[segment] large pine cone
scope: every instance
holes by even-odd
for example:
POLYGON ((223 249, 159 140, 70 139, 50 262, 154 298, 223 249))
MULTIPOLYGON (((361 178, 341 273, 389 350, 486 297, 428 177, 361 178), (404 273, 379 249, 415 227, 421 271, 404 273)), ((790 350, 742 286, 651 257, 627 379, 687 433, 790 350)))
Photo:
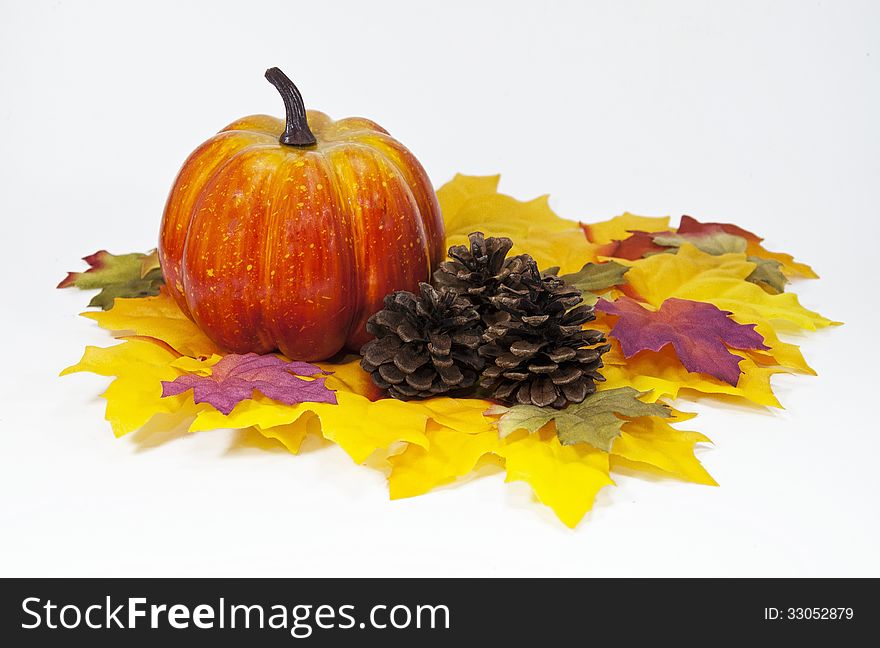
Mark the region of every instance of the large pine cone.
POLYGON ((581 292, 557 277, 542 275, 533 260, 529 259, 524 272, 510 274, 491 301, 496 310, 483 317, 487 326, 479 352, 489 362, 483 373, 484 385, 502 402, 561 408, 571 402, 578 403, 596 390, 595 382, 605 380, 598 372, 603 365, 601 357, 609 348, 602 333, 595 330, 583 329, 581 325, 595 318, 592 307, 581 303, 581 292))
POLYGON ((433 275, 434 284, 439 287, 447 287, 468 298, 482 314, 495 308, 490 305, 491 298, 496 294, 500 285, 508 279, 510 275, 523 271, 530 257, 523 255, 507 258, 507 254, 513 245, 511 239, 504 237, 493 237, 485 238, 483 232, 474 232, 469 235, 469 246, 461 245, 450 247, 448 253, 451 260, 443 261, 433 275))
POLYGON ((484 362, 477 351, 481 341, 482 328, 479 314, 468 300, 447 289, 436 290, 426 283, 421 283, 419 296, 403 290, 385 296, 385 308, 374 315, 367 321, 366 330, 377 338, 362 347, 361 366, 371 374, 373 382, 394 397, 400 399, 426 398, 471 387, 476 383, 484 362))

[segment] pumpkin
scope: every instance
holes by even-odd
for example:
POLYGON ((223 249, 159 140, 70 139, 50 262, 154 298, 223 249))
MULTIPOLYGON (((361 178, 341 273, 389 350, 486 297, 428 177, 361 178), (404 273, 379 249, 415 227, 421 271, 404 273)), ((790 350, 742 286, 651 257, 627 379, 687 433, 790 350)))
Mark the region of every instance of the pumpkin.
POLYGON ((265 75, 280 93, 286 108, 286 121, 262 114, 238 119, 201 145, 186 160, 174 183, 164 211, 158 253, 168 289, 182 310, 217 344, 233 353, 280 351, 292 359, 324 360, 344 350, 357 351, 369 338, 364 323, 383 306, 383 298, 394 290, 416 290, 445 256, 444 229, 436 196, 427 174, 415 157, 376 123, 360 117, 334 121, 321 111, 306 111, 299 90, 281 70, 272 67, 265 75))

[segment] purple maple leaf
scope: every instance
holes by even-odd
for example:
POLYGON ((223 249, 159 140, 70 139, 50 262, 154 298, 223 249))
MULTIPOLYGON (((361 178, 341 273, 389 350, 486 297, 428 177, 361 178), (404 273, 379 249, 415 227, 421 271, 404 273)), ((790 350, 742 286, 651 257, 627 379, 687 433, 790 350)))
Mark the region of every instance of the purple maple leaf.
POLYGON ((314 376, 325 372, 320 368, 305 362, 288 361, 275 355, 262 355, 254 353, 227 355, 212 367, 212 373, 209 377, 186 373, 172 381, 162 381, 162 397, 178 395, 192 388, 195 403, 207 402, 225 415, 229 414, 240 401, 252 398, 254 389, 273 400, 290 405, 303 402, 337 403, 336 394, 325 386, 325 377, 304 380, 296 376, 314 376))
POLYGON ((628 297, 621 297, 612 303, 601 298, 594 308, 600 311, 620 317, 609 334, 618 340, 625 357, 629 358, 643 350, 658 351, 668 344, 672 344, 677 356, 688 371, 708 374, 736 387, 741 372, 739 365, 741 358, 729 352, 726 348, 768 350, 761 335, 754 330, 755 324, 740 324, 729 318, 730 312, 721 310, 712 304, 675 298, 666 299, 657 311, 650 311, 628 297))

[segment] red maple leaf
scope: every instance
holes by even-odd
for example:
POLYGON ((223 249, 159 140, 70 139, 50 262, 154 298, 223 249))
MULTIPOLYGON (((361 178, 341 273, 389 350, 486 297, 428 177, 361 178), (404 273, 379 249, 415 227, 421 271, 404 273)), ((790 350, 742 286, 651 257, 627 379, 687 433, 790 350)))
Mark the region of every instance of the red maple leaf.
POLYGON ((240 401, 252 398, 254 389, 275 401, 287 404, 306 402, 319 402, 336 404, 336 394, 325 386, 325 377, 305 380, 294 375, 311 376, 323 373, 322 368, 303 362, 291 362, 277 356, 250 353, 242 355, 228 354, 213 367, 211 376, 188 374, 180 376, 173 381, 162 381, 163 397, 178 395, 192 388, 195 403, 207 402, 227 416, 240 401))
POLYGON ((643 350, 659 351, 670 343, 687 371, 709 374, 736 387, 741 372, 739 365, 741 358, 729 352, 728 348, 743 349, 768 350, 761 335, 754 330, 755 324, 740 324, 729 318, 730 312, 721 310, 712 304, 675 298, 666 299, 657 311, 650 311, 637 302, 627 297, 622 297, 613 302, 600 299, 594 309, 620 317, 610 331, 610 336, 617 339, 625 356, 629 358, 643 350))
POLYGON ((597 250, 597 255, 632 260, 640 259, 649 254, 660 253, 668 250, 668 248, 654 243, 654 237, 660 235, 667 235, 671 232, 647 232, 634 230, 628 238, 621 240, 615 240, 603 246, 597 250))
POLYGON ((736 225, 727 223, 708 222, 703 223, 687 215, 683 215, 678 228, 677 233, 682 234, 710 234, 720 232, 742 237, 748 241, 752 241, 759 244, 763 239, 755 234, 736 225))

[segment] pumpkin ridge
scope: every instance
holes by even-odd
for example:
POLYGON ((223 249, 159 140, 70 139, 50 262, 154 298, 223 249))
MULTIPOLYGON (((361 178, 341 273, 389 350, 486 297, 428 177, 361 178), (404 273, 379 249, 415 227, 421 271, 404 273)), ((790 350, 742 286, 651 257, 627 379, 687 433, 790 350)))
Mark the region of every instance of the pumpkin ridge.
POLYGON ((170 294, 184 313, 191 318, 189 306, 187 302, 182 280, 186 241, 188 237, 194 209, 201 198, 204 187, 218 170, 229 160, 231 156, 224 156, 217 164, 213 164, 212 153, 216 154, 215 149, 241 142, 241 146, 233 149, 233 155, 254 145, 263 143, 245 141, 253 134, 243 131, 220 131, 204 142, 190 154, 175 179, 173 187, 166 201, 161 227, 159 253, 170 294), (198 175, 202 166, 215 167, 207 172, 202 177, 198 175), (191 186, 200 186, 197 191, 186 192, 191 186), (194 170, 191 165, 198 159, 199 166, 194 170), (183 179, 187 180, 183 188, 180 184, 183 179), (189 209, 184 208, 185 203, 189 203, 189 209))
MULTIPOLYGON (((411 255, 402 255, 393 272, 399 290, 416 290, 419 282, 431 273, 431 257, 428 237, 420 207, 404 174, 395 161, 383 151, 360 142, 340 142, 325 148, 330 163, 340 178, 339 169, 353 166, 351 162, 351 154, 356 151, 365 160, 370 160, 378 172, 383 169, 394 182, 387 182, 401 193, 406 209, 398 202, 402 212, 407 210, 411 218, 403 218, 404 213, 394 214, 397 223, 405 223, 416 230, 409 231, 398 230, 398 234, 418 235, 424 267, 422 273, 412 273, 413 268, 409 262, 411 255), (345 164, 337 165, 333 156, 340 156, 345 164)), ((364 259, 372 254, 364 254, 365 246, 357 243, 370 239, 377 248, 382 248, 383 244, 369 237, 362 214, 358 217, 355 211, 351 215, 353 240, 357 271, 357 280, 361 288, 358 292, 359 302, 345 347, 355 352, 370 337, 365 330, 366 319, 382 307, 384 295, 370 295, 370 276, 364 269, 371 267, 364 259)), ((389 237, 384 242, 385 254, 392 253, 396 239, 389 237)), ((356 193, 344 197, 348 204, 363 206, 356 193)), ((349 183, 340 181, 340 187, 349 188, 349 183)), ((384 236, 383 227, 378 227, 384 236)), ((382 209, 383 213, 388 213, 388 209, 382 209)))
POLYGON ((303 353, 290 353, 297 343, 289 330, 285 330, 284 315, 279 316, 279 309, 289 305, 291 290, 284 287, 275 290, 272 272, 277 270, 282 276, 287 274, 282 259, 277 259, 278 247, 287 240, 285 219, 295 216, 302 223, 305 216, 313 219, 307 224, 314 226, 323 221, 322 239, 312 243, 320 247, 322 242, 336 245, 335 259, 340 262, 335 268, 330 263, 320 266, 331 275, 338 292, 331 294, 322 294, 319 289, 320 281, 308 275, 303 279, 311 287, 310 300, 336 300, 340 309, 336 316, 327 316, 328 321, 334 321, 333 329, 343 329, 337 340, 327 339, 327 348, 320 355, 334 355, 343 348, 355 311, 349 302, 352 294, 357 295, 353 287, 356 275, 355 256, 350 233, 350 217, 345 211, 345 203, 339 191, 332 167, 318 148, 298 153, 291 151, 284 162, 278 166, 279 177, 293 178, 295 174, 285 170, 288 164, 299 168, 302 176, 298 181, 306 184, 312 175, 318 175, 317 185, 324 187, 334 198, 329 220, 322 209, 291 207, 291 203, 284 200, 285 195, 294 198, 295 194, 286 188, 286 182, 277 183, 272 204, 286 203, 274 216, 270 213, 266 228, 262 261, 265 301, 262 306, 264 323, 270 335, 282 352, 303 360, 303 353), (342 276, 339 272, 340 266, 344 268, 348 276, 342 276))
POLYGON ((370 138, 366 141, 360 139, 355 142, 381 152, 402 174, 419 208, 420 217, 429 245, 431 272, 441 262, 446 259, 447 251, 444 222, 435 192, 425 169, 410 150, 383 129, 382 131, 363 131, 363 138, 370 138), (414 190, 418 188, 418 195, 414 190))
MULTIPOLYGON (((337 205, 344 209, 347 203, 334 170, 334 166, 327 156, 327 151, 332 151, 335 146, 322 145, 319 139, 319 145, 315 151, 328 176, 332 179, 331 186, 337 205)), ((346 209, 347 226, 346 241, 351 254, 351 265, 348 280, 351 285, 356 285, 361 274, 361 261, 354 238, 354 215, 346 209)), ((363 294, 362 290, 354 290, 355 302, 354 307, 351 311, 345 328, 346 332, 346 340, 351 336, 353 327, 356 321, 357 315, 362 309, 363 294)))
POLYGON ((197 325, 208 333, 209 337, 216 342, 215 336, 207 331, 213 327, 207 327, 196 318, 197 304, 193 303, 195 287, 191 285, 190 277, 195 274, 195 270, 191 268, 188 260, 191 244, 194 240, 194 233, 199 239, 199 233, 194 232, 193 224, 203 206, 203 203, 211 199, 211 194, 209 190, 219 183, 219 178, 228 171, 230 167, 241 163, 241 157, 258 153, 260 149, 268 151, 272 150, 277 151, 280 147, 277 143, 250 143, 230 156, 211 173, 206 178, 194 202, 187 220, 187 231, 181 259, 181 273, 180 280, 183 287, 183 294, 190 316, 197 325))

